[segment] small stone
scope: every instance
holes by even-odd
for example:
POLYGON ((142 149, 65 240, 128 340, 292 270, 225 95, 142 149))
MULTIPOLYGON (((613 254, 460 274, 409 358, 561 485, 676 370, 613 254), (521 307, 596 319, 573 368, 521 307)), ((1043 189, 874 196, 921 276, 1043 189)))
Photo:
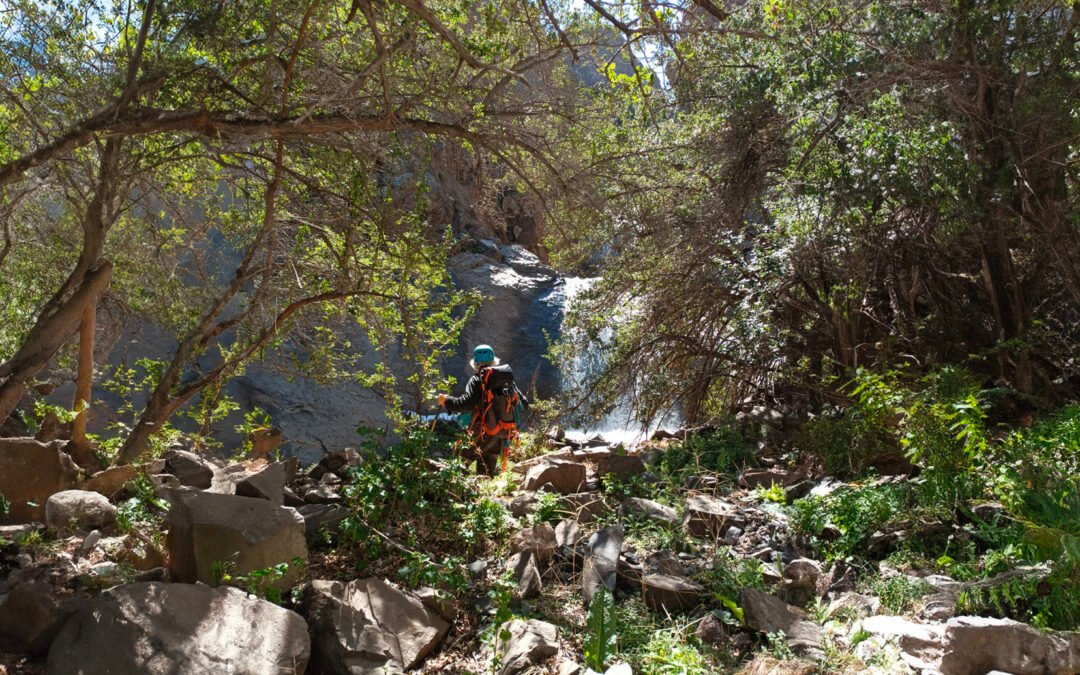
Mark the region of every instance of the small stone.
POLYGON ((695 630, 695 636, 704 643, 716 646, 722 645, 726 640, 727 634, 722 621, 712 614, 707 614, 698 624, 695 630))
POLYGON ((488 567, 487 561, 483 560, 477 560, 467 565, 467 570, 473 578, 480 578, 486 574, 488 567))
POLYGON ((85 555, 95 548, 102 537, 101 532, 95 529, 90 532, 83 540, 78 551, 80 555, 85 555))
POLYGON ((331 485, 321 484, 305 492, 304 501, 310 504, 336 504, 342 502, 342 497, 331 485))
POLYGON ((736 544, 744 532, 739 526, 731 526, 724 535, 724 541, 729 544, 732 545, 736 544))

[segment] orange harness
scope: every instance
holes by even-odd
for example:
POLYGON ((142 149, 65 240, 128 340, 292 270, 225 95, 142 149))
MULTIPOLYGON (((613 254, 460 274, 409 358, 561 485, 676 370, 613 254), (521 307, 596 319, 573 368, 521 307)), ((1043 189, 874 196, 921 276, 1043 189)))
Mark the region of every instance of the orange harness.
MULTIPOLYGON (((482 381, 483 396, 480 406, 480 414, 474 417, 473 426, 478 427, 478 433, 474 431, 474 435, 479 437, 481 443, 485 437, 505 437, 504 450, 502 460, 502 472, 506 471, 511 447, 517 448, 519 436, 516 422, 501 421, 503 416, 496 413, 491 417, 496 421, 494 426, 488 426, 486 420, 488 413, 493 411, 495 404, 495 396, 487 384, 492 371, 489 367, 483 370, 482 381)), ((506 399, 505 417, 513 416, 515 405, 518 399, 516 389, 513 394, 506 399)))

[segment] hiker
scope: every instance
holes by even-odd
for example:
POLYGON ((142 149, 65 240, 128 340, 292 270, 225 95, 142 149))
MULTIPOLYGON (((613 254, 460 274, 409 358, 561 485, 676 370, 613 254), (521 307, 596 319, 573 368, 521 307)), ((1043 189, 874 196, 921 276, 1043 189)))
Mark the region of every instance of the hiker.
POLYGON ((474 373, 468 381, 463 395, 455 397, 440 393, 437 398, 438 403, 450 412, 469 414, 467 427, 470 433, 472 446, 477 462, 477 473, 493 476, 497 474, 500 455, 503 459, 504 470, 510 445, 517 436, 517 422, 522 411, 529 405, 514 383, 510 365, 502 365, 490 345, 479 345, 474 349, 470 365, 474 373))

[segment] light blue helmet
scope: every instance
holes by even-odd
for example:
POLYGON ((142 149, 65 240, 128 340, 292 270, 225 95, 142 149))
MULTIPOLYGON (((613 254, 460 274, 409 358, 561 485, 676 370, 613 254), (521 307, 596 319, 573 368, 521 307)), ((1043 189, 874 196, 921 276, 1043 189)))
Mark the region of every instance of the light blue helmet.
POLYGON ((483 364, 493 363, 496 359, 493 347, 483 344, 476 347, 473 352, 472 359, 474 363, 478 365, 483 364))

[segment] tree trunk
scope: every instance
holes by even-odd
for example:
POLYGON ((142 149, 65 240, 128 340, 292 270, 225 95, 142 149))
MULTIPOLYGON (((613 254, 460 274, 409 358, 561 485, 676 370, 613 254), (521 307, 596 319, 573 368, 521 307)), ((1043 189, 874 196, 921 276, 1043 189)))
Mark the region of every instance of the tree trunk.
POLYGON ((15 408, 33 377, 45 367, 59 350, 78 330, 87 306, 96 303, 100 294, 107 286, 111 278, 112 264, 102 260, 100 265, 86 274, 77 290, 51 314, 41 317, 19 349, 8 361, 0 365, 0 377, 4 378, 0 388, 0 423, 4 422, 15 408))
POLYGON ((79 331, 80 337, 76 390, 73 406, 77 413, 73 423, 71 439, 74 459, 76 463, 85 468, 96 468, 96 461, 87 438, 87 430, 88 412, 92 398, 92 388, 94 365, 94 346, 95 340, 97 297, 93 301, 87 304, 84 310, 79 331))

